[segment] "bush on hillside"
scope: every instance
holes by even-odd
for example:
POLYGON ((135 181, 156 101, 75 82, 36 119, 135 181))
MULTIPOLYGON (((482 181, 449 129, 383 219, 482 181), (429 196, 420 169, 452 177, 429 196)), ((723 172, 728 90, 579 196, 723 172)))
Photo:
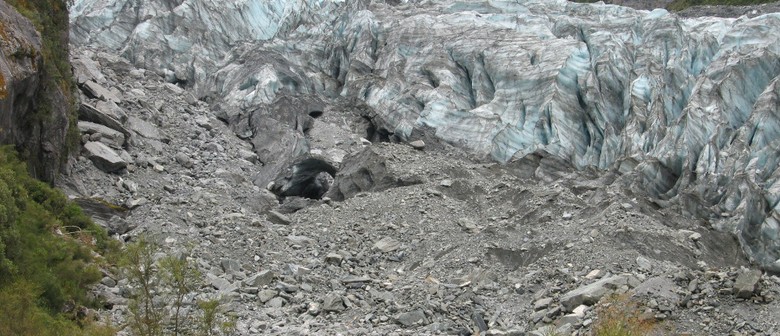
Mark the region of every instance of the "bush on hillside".
POLYGON ((89 332, 79 326, 90 326, 89 321, 79 320, 83 307, 95 305, 86 298, 87 288, 101 279, 101 273, 95 264, 93 252, 110 250, 113 245, 104 230, 97 226, 59 191, 29 176, 25 164, 19 160, 13 149, 9 147, 0 147, 0 335, 78 335, 101 334, 99 328, 89 332))

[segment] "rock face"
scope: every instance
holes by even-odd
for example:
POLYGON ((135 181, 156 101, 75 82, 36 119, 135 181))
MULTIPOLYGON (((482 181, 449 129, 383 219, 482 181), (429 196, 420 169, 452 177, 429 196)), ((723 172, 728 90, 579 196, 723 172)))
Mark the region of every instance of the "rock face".
POLYGON ((28 160, 28 164, 34 176, 47 181, 53 181, 59 170, 65 150, 64 146, 68 125, 69 102, 59 88, 52 84, 45 69, 41 38, 32 23, 21 15, 12 7, 3 1, 0 5, 0 35, 2 39, 0 50, 0 143, 14 145, 19 149, 28 160))
MULTIPOLYGON (((300 115, 315 110, 269 108, 281 93, 359 98, 373 110, 375 130, 385 139, 406 141, 422 130, 429 130, 442 140, 504 164, 533 153, 546 153, 581 169, 610 170, 623 175, 634 192, 686 214, 707 219, 715 228, 737 234, 747 255, 767 269, 780 270, 780 234, 777 205, 780 194, 778 138, 780 95, 780 33, 767 28, 780 26, 780 14, 769 14, 749 19, 681 18, 662 10, 644 11, 621 7, 571 3, 564 1, 430 1, 420 4, 403 1, 246 1, 225 7, 211 0, 174 1, 80 0, 74 5, 72 38, 76 43, 121 51, 131 61, 192 89, 200 99, 219 99, 233 129, 252 138, 261 161, 273 155, 294 158, 307 152, 300 115), (278 141, 273 146, 262 140, 272 135, 278 141)), ((255 183, 274 179, 271 173, 255 183)))

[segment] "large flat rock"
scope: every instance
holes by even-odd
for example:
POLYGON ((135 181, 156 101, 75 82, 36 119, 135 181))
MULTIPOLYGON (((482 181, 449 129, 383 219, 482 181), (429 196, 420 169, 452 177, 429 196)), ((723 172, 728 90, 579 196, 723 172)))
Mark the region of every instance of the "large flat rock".
POLYGON ((106 145, 100 142, 89 142, 84 145, 84 149, 86 152, 89 159, 100 169, 108 173, 121 171, 127 167, 127 162, 122 159, 116 152, 106 145))

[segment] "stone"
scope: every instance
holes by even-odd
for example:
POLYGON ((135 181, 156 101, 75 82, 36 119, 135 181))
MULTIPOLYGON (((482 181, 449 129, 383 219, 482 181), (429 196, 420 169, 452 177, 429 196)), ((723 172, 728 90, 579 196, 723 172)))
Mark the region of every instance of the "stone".
POLYGON ((88 80, 82 84, 82 90, 88 97, 110 102, 119 103, 122 101, 113 93, 99 84, 91 80, 88 80))
POLYGON ((205 129, 209 131, 213 129, 214 127, 212 123, 211 119, 205 116, 200 116, 202 117, 196 117, 195 120, 196 125, 205 129))
POLYGON ((281 291, 287 293, 294 293, 298 291, 299 291, 300 287, 296 285, 280 281, 277 284, 276 288, 281 291))
POLYGON ((107 115, 116 120, 123 122, 127 121, 128 116, 126 111, 115 103, 113 102, 99 101, 95 104, 95 108, 102 113, 107 115))
POLYGON ((750 299, 758 288, 759 282, 762 276, 762 272, 759 270, 745 270, 739 274, 733 286, 735 295, 739 298, 750 299))
POLYGON ((307 313, 310 315, 315 316, 319 315, 322 309, 320 304, 316 302, 311 302, 308 304, 307 313))
POLYGON ((326 263, 338 266, 341 265, 341 264, 343 260, 343 256, 339 254, 330 252, 325 258, 326 263))
POLYGON ((223 278, 210 273, 207 273, 206 277, 209 283, 213 287, 222 292, 233 292, 238 290, 238 287, 234 285, 229 281, 223 278))
POLYGON ((252 163, 257 163, 258 161, 258 155, 255 153, 251 151, 243 149, 239 150, 239 157, 252 163))
POLYGON ((118 154, 106 145, 100 142, 87 142, 84 146, 87 156, 95 165, 95 166, 104 171, 110 173, 122 171, 127 167, 127 162, 122 159, 118 154))
POLYGON ((373 248, 380 251, 384 253, 391 252, 396 250, 401 247, 401 243, 393 238, 389 237, 384 237, 378 241, 374 244, 373 248))
POLYGON ((479 232, 479 229, 477 225, 471 219, 467 218, 459 218, 457 222, 462 228, 462 229, 471 233, 475 233, 479 232))
POLYGON ((680 299, 679 295, 676 292, 678 287, 671 279, 661 276, 653 277, 646 280, 637 286, 632 291, 634 296, 641 297, 650 298, 654 300, 659 300, 663 299, 664 302, 668 302, 675 305, 679 303, 680 299))
POLYGON ((190 157, 186 154, 182 152, 178 152, 174 157, 176 161, 177 162, 182 166, 189 169, 194 167, 194 163, 190 157))
POLYGON ((105 277, 101 280, 101 284, 102 284, 109 287, 114 287, 117 285, 117 281, 110 277, 105 277))
POLYGON ((240 271, 241 267, 237 260, 227 258, 223 258, 220 262, 221 267, 224 272, 230 274, 234 274, 240 271))
POLYGON ((583 316, 581 316, 571 313, 573 314, 568 314, 561 317, 557 319, 556 324, 560 326, 566 325, 567 324, 573 326, 580 324, 581 324, 581 320, 583 316))
POLYGON ((163 139, 161 133, 157 127, 151 123, 142 119, 133 116, 129 117, 127 122, 128 128, 136 133, 142 137, 150 139, 159 140, 163 139))
POLYGON ((143 197, 139 198, 133 198, 127 199, 125 203, 125 207, 129 209, 134 209, 147 203, 148 203, 148 199, 147 199, 143 197))
POLYGON ((343 297, 338 294, 334 293, 330 293, 324 297, 322 306, 322 310, 328 312, 340 312, 346 309, 343 303, 343 297))
POLYGON ((349 276, 342 279, 341 280, 342 283, 347 284, 363 282, 371 282, 372 280, 370 277, 366 276, 349 276))
POLYGON ((122 133, 126 137, 130 136, 129 130, 124 127, 121 121, 122 116, 110 110, 99 109, 99 108, 86 103, 83 103, 79 105, 78 115, 79 120, 91 122, 102 125, 122 133))
POLYGON ((537 300, 534 304, 534 310, 536 311, 544 309, 548 307, 549 307, 553 300, 552 298, 544 298, 537 300))
POLYGON ((424 149, 426 145, 424 141, 420 140, 416 140, 409 143, 409 145, 413 148, 417 150, 422 150, 424 149))
POLYGON ((128 221, 118 216, 112 216, 106 223, 106 228, 109 234, 114 235, 116 234, 121 235, 126 233, 136 228, 137 227, 137 223, 132 224, 128 221))
POLYGON ((250 286, 257 287, 261 287, 269 285, 274 281, 275 277, 274 273, 269 270, 263 270, 247 278, 244 282, 250 286))
POLYGON ((125 145, 125 135, 122 133, 106 126, 90 122, 80 121, 77 124, 79 131, 84 134, 97 135, 101 136, 94 141, 104 142, 108 145, 118 149, 125 145))
POLYGON ((646 272, 650 272, 652 270, 653 266, 652 262, 647 258, 643 256, 639 256, 636 260, 637 266, 638 266, 640 270, 642 270, 646 272))
POLYGON ((587 279, 593 280, 594 279, 598 279, 604 276, 605 274, 605 272, 601 270, 596 269, 589 272, 585 277, 587 279))
POLYGON ((258 292, 257 296, 258 300, 262 303, 266 303, 278 295, 278 291, 269 289, 265 289, 267 290, 262 290, 258 292))
POLYGON ((588 305, 592 305, 596 303, 604 296, 612 292, 616 289, 622 286, 628 286, 629 282, 628 275, 618 275, 603 279, 602 279, 591 284, 583 286, 566 293, 559 298, 560 302, 563 307, 565 312, 570 312, 578 306, 583 304, 588 305))
POLYGON ((572 314, 573 314, 579 317, 584 317, 586 312, 589 310, 589 307, 585 305, 580 305, 573 309, 572 314))
POLYGON ((272 210, 271 210, 266 213, 267 220, 268 219, 271 223, 283 225, 287 225, 291 224, 291 219, 287 216, 276 211, 272 210))
POLYGON ((283 307, 286 303, 286 300, 280 297, 275 297, 265 303, 265 306, 269 308, 279 308, 283 307))
POLYGON ((304 236, 292 235, 288 235, 287 238, 293 245, 306 246, 315 243, 315 242, 316 241, 311 238, 304 236))
POLYGON ((164 86, 166 89, 175 94, 182 94, 185 92, 184 89, 183 89, 177 85, 172 83, 165 83, 164 86))
POLYGON ((74 77, 76 80, 77 84, 84 84, 89 81, 92 81, 102 83, 107 80, 100 70, 100 66, 98 63, 87 57, 78 57, 71 60, 71 64, 73 68, 74 77))
POLYGON ((427 320, 425 314, 421 309, 417 309, 409 312, 400 313, 395 317, 395 321, 399 324, 405 327, 409 327, 414 326, 420 324, 427 324, 427 320))

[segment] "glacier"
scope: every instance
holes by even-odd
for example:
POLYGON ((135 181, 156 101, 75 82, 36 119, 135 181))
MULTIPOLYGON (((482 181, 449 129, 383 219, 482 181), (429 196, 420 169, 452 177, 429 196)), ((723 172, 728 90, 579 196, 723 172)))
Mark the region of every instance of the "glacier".
MULTIPOLYGON (((200 99, 211 103, 238 134, 253 139, 256 151, 269 159, 279 155, 297 156, 307 148, 300 130, 278 126, 295 119, 293 108, 269 108, 287 94, 327 102, 354 99, 363 101, 383 134, 396 141, 409 141, 419 129, 432 130, 437 138, 503 164, 540 151, 565 160, 577 168, 617 172, 633 192, 692 217, 703 218, 716 229, 736 234, 749 258, 769 271, 780 271, 780 13, 750 18, 682 18, 661 9, 646 11, 611 5, 578 4, 560 0, 405 1, 393 0, 228 0, 76 0, 71 11, 73 44, 113 52, 188 89, 200 99), (266 149, 270 133, 286 140, 282 150, 266 149)), ((294 103, 295 108, 312 109, 312 103, 294 103)))

